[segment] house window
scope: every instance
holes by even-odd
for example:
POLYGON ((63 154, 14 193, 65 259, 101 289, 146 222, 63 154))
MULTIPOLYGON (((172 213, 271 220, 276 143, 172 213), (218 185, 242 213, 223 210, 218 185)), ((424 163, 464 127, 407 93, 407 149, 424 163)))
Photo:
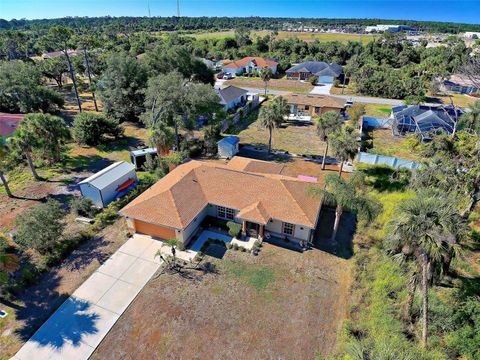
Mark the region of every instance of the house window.
POLYGON ((233 220, 235 215, 235 211, 233 209, 220 206, 218 206, 217 209, 217 217, 224 219, 231 220, 233 220))
POLYGON ((309 110, 309 105, 305 105, 304 108, 305 110, 309 110))
POLYGON ((284 222, 282 226, 282 233, 286 235, 294 235, 295 227, 295 225, 293 224, 284 222))
POLYGON ((320 112, 320 107, 315 107, 315 112, 318 113, 320 112))

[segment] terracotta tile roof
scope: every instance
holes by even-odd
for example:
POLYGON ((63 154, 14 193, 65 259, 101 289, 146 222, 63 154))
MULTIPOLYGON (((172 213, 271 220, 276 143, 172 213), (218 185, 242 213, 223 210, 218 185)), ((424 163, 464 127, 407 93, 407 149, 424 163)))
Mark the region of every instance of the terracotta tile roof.
POLYGON ((21 120, 24 118, 25 114, 14 114, 0 113, 0 137, 8 137, 12 135, 18 126, 21 120))
POLYGON ((260 57, 246 57, 240 60, 224 64, 222 65, 226 68, 240 68, 245 67, 248 63, 252 61, 255 62, 257 67, 262 68, 266 66, 271 67, 278 65, 278 63, 272 60, 265 59, 260 57))
POLYGON ((261 202, 256 202, 251 205, 244 208, 237 214, 237 217, 245 220, 252 221, 256 223, 266 225, 270 219, 270 217, 261 202))
POLYGON ((285 98, 289 104, 306 105, 318 107, 325 107, 343 109, 345 106, 346 100, 330 96, 317 94, 290 93, 281 96, 285 98))
POLYGON ((307 195, 307 189, 315 184, 297 179, 276 174, 261 174, 250 172, 234 170, 228 166, 197 161, 191 161, 178 167, 122 209, 120 213, 125 216, 178 229, 183 229, 209 204, 219 205, 238 210, 242 214, 263 223, 270 218, 305 226, 312 228, 316 226, 317 217, 321 204, 320 199, 307 195))
POLYGON ((284 165, 279 163, 264 161, 242 157, 240 156, 235 156, 229 161, 227 166, 233 169, 250 172, 265 174, 281 174, 284 167, 284 165))

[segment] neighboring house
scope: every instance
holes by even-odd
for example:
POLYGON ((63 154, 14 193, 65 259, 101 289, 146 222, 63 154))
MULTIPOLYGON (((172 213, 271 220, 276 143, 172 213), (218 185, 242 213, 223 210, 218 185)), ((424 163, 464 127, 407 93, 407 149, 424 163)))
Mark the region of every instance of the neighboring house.
POLYGON ((137 179, 134 165, 123 161, 120 161, 113 164, 84 180, 79 183, 80 191, 83 197, 91 199, 96 206, 103 208, 116 199, 122 196, 137 184, 137 179))
POLYGON ((290 114, 296 116, 318 116, 324 112, 331 111, 342 112, 345 108, 346 100, 344 99, 325 95, 302 93, 290 93, 288 94, 282 95, 287 101, 290 107, 290 114))
POLYGON ((226 110, 231 110, 238 106, 246 104, 248 100, 248 91, 244 89, 234 86, 229 86, 219 89, 215 89, 220 98, 220 104, 223 105, 226 110))
POLYGON ((472 81, 469 77, 462 75, 452 75, 448 80, 444 80, 441 86, 440 85, 440 90, 447 92, 466 94, 472 94, 470 93, 480 92, 480 87, 476 84, 480 84, 480 74, 476 82, 472 81))
POLYGON ((206 66, 210 68, 214 68, 216 64, 214 61, 204 58, 197 58, 202 62, 203 62, 206 66))
POLYGON ((393 107, 391 116, 392 122, 392 127, 395 133, 402 135, 413 133, 419 134, 423 140, 430 140, 432 132, 436 134, 443 132, 452 135, 457 119, 464 113, 458 108, 450 106, 407 105, 393 107))
POLYGON ((464 35, 465 38, 475 40, 480 39, 480 32, 465 32, 464 35))
MULTIPOLYGON (((52 51, 54 52, 49 52, 42 55, 42 57, 44 60, 53 58, 61 56, 64 56, 64 52, 62 51, 52 51)), ((82 53, 78 50, 67 50, 67 52, 69 56, 73 56, 81 54, 82 53)))
POLYGON ((143 170, 143 166, 145 163, 148 155, 154 158, 158 157, 157 149, 155 148, 146 148, 144 149, 134 150, 130 152, 130 159, 136 170, 143 170))
POLYGON ((25 114, 16 114, 0 113, 0 144, 6 142, 8 138, 12 136, 22 119, 24 118, 25 114))
POLYGON ((292 67, 286 71, 287 77, 288 79, 301 80, 308 80, 310 77, 315 76, 318 78, 317 83, 322 84, 328 84, 333 83, 335 79, 339 79, 340 76, 343 72, 343 67, 337 64, 315 61, 307 61, 300 64, 296 65, 292 67))
POLYGON ((272 71, 273 75, 277 73, 278 62, 271 60, 266 59, 259 57, 246 57, 240 60, 228 63, 223 63, 223 72, 238 75, 245 73, 258 73, 265 67, 269 67, 272 71))
POLYGON ((176 239, 187 245, 205 218, 209 216, 242 224, 242 233, 254 237, 262 238, 268 233, 268 237, 278 237, 296 242, 311 241, 317 225, 322 201, 320 197, 309 196, 308 188, 320 186, 319 184, 276 174, 263 174, 238 170, 233 167, 216 163, 195 161, 193 160, 179 166, 126 206, 119 213, 126 218, 128 227, 131 232, 144 234, 161 239, 176 239))
POLYGON ((230 159, 234 157, 239 151, 239 138, 235 136, 228 136, 224 138, 217 142, 218 146, 218 154, 220 158, 225 158, 230 159))

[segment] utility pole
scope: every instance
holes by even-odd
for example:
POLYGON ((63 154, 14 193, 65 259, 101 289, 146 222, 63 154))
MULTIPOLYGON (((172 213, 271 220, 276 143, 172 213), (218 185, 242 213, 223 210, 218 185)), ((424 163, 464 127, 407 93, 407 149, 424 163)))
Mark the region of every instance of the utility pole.
POLYGON ((148 15, 149 19, 151 16, 150 5, 150 1, 148 0, 147 1, 148 15))
POLYGON ((180 17, 180 4, 179 0, 177 0, 177 17, 180 17))

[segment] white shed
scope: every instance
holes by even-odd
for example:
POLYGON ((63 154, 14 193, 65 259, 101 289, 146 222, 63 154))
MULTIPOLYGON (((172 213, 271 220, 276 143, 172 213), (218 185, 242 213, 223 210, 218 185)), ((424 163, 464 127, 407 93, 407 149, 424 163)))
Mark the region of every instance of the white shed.
POLYGON ((235 136, 228 136, 217 142, 218 144, 218 154, 221 158, 225 158, 230 159, 234 156, 239 152, 239 138, 235 136))
POLYGON ((95 205, 102 208, 107 206, 112 201, 124 195, 129 190, 136 185, 137 179, 134 165, 123 161, 120 161, 113 164, 80 182, 79 185, 82 196, 91 199, 95 205))

